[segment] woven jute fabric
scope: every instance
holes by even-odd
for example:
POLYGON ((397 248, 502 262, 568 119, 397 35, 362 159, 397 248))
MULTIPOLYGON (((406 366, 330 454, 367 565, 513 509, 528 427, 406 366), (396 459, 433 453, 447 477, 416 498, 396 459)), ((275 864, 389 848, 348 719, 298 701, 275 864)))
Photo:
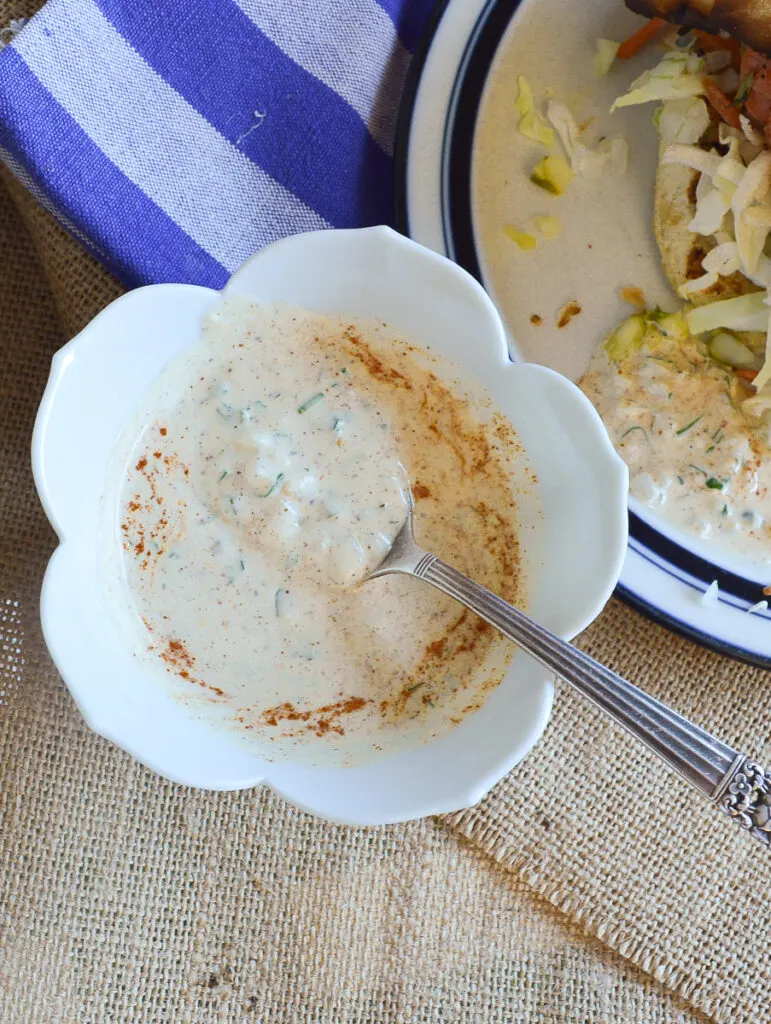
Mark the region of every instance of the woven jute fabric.
MULTIPOLYGON (((56 540, 37 502, 29 469, 29 438, 53 352, 121 291, 120 286, 53 222, 5 171, 0 174, 0 835, 0 1024, 100 1024, 104 1022, 314 1021, 689 1022, 701 1020, 695 1006, 717 1021, 765 1024, 771 1016, 771 910, 767 894, 770 853, 738 831, 592 708, 560 688, 547 732, 532 754, 479 806, 443 821, 355 831, 331 826, 302 815, 264 790, 233 794, 191 792, 156 777, 86 729, 45 652, 37 614, 39 583, 56 540)), ((769 675, 695 648, 615 601, 579 642, 584 648, 737 746, 769 761, 769 675)), ((0 5, 0 23, 29 12, 23 4, 0 5)))
POLYGON ((4 172, 0 175, 0 1024, 209 1024, 214 1022, 476 1024, 648 1021, 652 1024, 695 1024, 702 1018, 675 996, 553 908, 512 873, 436 822, 366 830, 330 826, 295 810, 266 790, 210 794, 172 786, 87 729, 46 654, 38 619, 38 594, 44 567, 56 541, 34 493, 29 462, 29 436, 53 352, 121 290, 4 172))

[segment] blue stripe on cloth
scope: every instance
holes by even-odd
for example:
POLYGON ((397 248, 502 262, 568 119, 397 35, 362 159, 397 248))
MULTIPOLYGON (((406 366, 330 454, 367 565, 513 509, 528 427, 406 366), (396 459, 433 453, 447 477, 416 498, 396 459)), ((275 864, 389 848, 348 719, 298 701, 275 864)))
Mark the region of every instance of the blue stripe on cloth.
POLYGON ((416 49, 428 20, 428 17, 437 0, 376 0, 391 19, 402 42, 411 53, 416 49))
MULTIPOLYGON (((141 57, 91 0, 49 0, 12 45, 34 75, 110 161, 191 238, 231 273, 260 247, 293 232, 328 228, 330 224, 241 152, 141 57)), ((133 229, 141 235, 141 224, 133 229)))
POLYGON ((7 47, 0 63, 0 144, 27 172, 58 211, 90 239, 92 249, 125 284, 132 286, 145 283, 188 282, 221 288, 229 276, 226 270, 194 241, 111 162, 39 82, 12 47, 7 47))
POLYGON ((181 0, 132 0, 97 0, 97 5, 108 20, 150 66, 208 120, 223 135, 266 172, 335 227, 348 227, 392 222, 393 169, 392 162, 375 143, 360 117, 347 102, 285 55, 229 0, 209 0, 205 5, 181 0))

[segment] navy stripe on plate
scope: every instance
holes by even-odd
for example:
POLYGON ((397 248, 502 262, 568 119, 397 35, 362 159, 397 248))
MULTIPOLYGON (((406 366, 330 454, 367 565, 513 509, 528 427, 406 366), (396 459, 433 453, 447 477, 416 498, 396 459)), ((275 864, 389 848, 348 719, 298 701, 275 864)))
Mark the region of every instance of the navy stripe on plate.
POLYGON ((393 162, 373 140, 360 116, 343 98, 289 58, 230 0, 186 5, 183 18, 178 4, 158 3, 154 0, 96 0, 101 12, 149 65, 246 156, 335 227, 352 227, 391 222, 392 212, 393 162))
POLYGON ((127 286, 165 282, 187 282, 221 288, 229 276, 226 270, 181 229, 103 154, 72 118, 40 84, 17 53, 8 46, 0 63, 0 143, 27 172, 56 208, 86 235, 99 257, 127 286), (144 225, 141 237, 130 227, 138 223, 144 225))

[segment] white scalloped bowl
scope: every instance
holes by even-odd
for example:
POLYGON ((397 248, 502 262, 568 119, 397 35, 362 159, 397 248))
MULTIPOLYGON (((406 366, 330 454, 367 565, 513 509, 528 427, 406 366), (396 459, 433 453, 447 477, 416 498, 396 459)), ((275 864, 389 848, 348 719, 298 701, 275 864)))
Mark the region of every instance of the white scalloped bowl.
MULTIPOLYGON (((127 648, 111 618, 103 591, 99 544, 102 492, 115 439, 153 380, 178 353, 198 340, 202 317, 220 298, 214 290, 188 285, 157 285, 134 290, 110 305, 56 355, 33 435, 33 470, 40 498, 60 542, 50 561, 42 588, 41 617, 49 651, 88 724, 158 773, 183 784, 212 789, 238 789, 265 783, 299 807, 330 819, 353 824, 389 823, 459 809, 475 803, 532 748, 547 724, 554 691, 547 672, 518 650, 504 679, 483 706, 450 733, 409 752, 388 755, 358 768, 320 768, 264 761, 223 731, 199 719, 152 680, 127 648)), ((232 277, 224 291, 324 311, 377 317, 435 352, 457 361, 470 380, 480 383, 515 427, 540 486, 521 498, 520 517, 528 583, 528 611, 558 635, 570 639, 600 613, 618 578, 626 545, 627 475, 591 405, 574 385, 547 368, 509 362, 503 323, 483 289, 458 266, 385 227, 358 230, 317 232, 290 237, 259 252, 232 277)))

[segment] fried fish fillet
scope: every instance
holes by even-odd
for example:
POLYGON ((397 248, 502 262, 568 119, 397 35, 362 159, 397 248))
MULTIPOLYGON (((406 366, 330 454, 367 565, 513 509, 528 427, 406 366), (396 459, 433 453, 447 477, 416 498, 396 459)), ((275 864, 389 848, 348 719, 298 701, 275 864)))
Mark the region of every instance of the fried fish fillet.
MULTIPOLYGON (((702 259, 718 243, 713 235, 708 237, 694 234, 687 228, 695 212, 695 195, 699 172, 680 165, 665 164, 660 160, 656 179, 654 210, 654 233, 661 254, 663 269, 675 292, 686 281, 703 275, 702 259)), ((700 305, 761 290, 739 272, 719 278, 712 287, 689 296, 688 301, 693 305, 700 305)), ((756 352, 763 352, 765 345, 765 333, 741 331, 735 332, 738 338, 756 352)), ((660 159, 667 147, 663 143, 660 150, 660 159)))
POLYGON ((677 24, 701 29, 712 34, 725 32, 738 41, 767 54, 771 54, 771 0, 625 0, 627 7, 636 13, 649 17, 660 17, 677 24))
MULTIPOLYGON (((687 228, 696 211, 696 187, 700 173, 682 165, 662 163, 662 158, 667 146, 663 143, 660 150, 654 201, 654 231, 665 273, 675 291, 686 281, 703 276, 702 260, 717 243, 713 235, 708 237, 694 234, 687 228)), ((697 305, 737 296, 759 289, 739 272, 726 277, 720 277, 715 285, 689 297, 689 301, 697 305)))

